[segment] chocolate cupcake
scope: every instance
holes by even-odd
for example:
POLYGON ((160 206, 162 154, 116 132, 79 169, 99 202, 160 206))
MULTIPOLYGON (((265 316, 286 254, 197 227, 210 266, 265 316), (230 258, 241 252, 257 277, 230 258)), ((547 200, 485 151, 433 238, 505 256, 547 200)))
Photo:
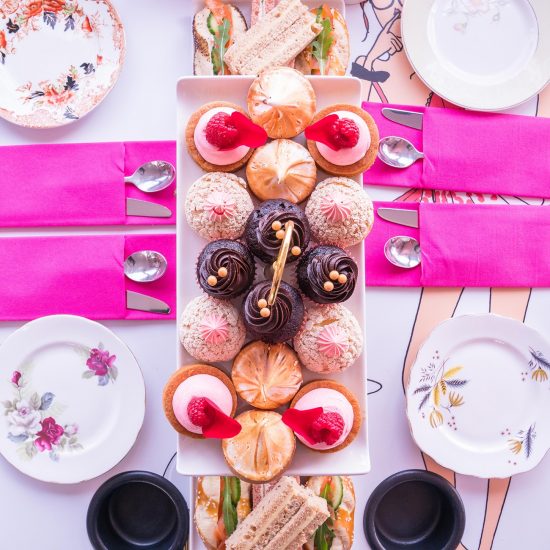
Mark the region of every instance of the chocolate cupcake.
POLYGON ((203 250, 198 258, 196 271, 198 283, 206 293, 217 298, 226 299, 234 298, 245 292, 251 285, 255 276, 255 265, 253 256, 245 245, 236 241, 221 239, 209 243, 203 250))
POLYGON ((294 229, 292 237, 290 253, 287 259, 287 263, 295 261, 305 252, 310 240, 310 228, 309 223, 302 209, 286 200, 278 199, 263 202, 259 207, 250 214, 245 229, 245 236, 246 242, 253 254, 266 263, 271 263, 276 260, 284 235, 284 224, 290 220, 294 222, 294 229))
POLYGON ((299 287, 306 296, 315 302, 323 304, 328 304, 344 302, 353 294, 357 279, 358 267, 354 260, 342 249, 335 246, 322 245, 314 248, 302 256, 297 268, 297 276, 299 287))
POLYGON ((247 295, 243 304, 243 319, 248 332, 255 339, 271 343, 283 342, 292 339, 302 324, 304 314, 304 306, 301 296, 297 290, 283 281, 280 286, 275 302, 271 307, 266 304, 271 288, 271 281, 262 281, 254 286, 247 295))

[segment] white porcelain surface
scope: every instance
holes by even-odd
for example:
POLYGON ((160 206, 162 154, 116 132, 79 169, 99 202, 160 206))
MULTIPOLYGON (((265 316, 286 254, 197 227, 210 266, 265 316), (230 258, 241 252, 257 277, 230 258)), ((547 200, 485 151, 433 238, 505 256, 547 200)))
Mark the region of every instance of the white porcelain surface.
POLYGON ((487 314, 455 317, 439 325, 422 345, 412 369, 407 392, 407 413, 414 439, 420 448, 437 462, 456 472, 485 478, 506 477, 529 470, 536 466, 550 447, 550 344, 537 332, 518 321, 495 315, 487 314))
POLYGON ((545 0, 430 0, 422 2, 405 2, 402 14, 402 34, 406 53, 418 76, 441 97, 458 105, 473 109, 493 111, 506 109, 524 102, 541 90, 550 81, 550 4, 545 0))
POLYGON ((14 466, 26 474, 40 480, 61 483, 76 483, 102 474, 117 464, 133 446, 142 424, 145 410, 145 390, 142 375, 136 360, 126 345, 103 325, 81 317, 58 315, 40 318, 25 325, 6 339, 0 348, 0 406, 3 413, 0 424, 0 453, 14 466))

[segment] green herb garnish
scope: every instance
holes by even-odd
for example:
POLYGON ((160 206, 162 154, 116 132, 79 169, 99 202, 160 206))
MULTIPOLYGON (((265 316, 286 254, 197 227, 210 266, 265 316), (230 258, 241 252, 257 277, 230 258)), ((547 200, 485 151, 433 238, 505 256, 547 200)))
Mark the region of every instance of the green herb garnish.
POLYGON ((233 481, 239 481, 231 477, 224 477, 224 485, 223 498, 222 511, 225 530, 228 537, 234 532, 237 526, 238 520, 236 505, 240 497, 240 482, 238 486, 238 498, 235 503, 234 498, 237 494, 233 481))
MULTIPOLYGON (((319 21, 323 28, 321 32, 312 43, 312 53, 318 62, 321 76, 325 74, 325 69, 328 59, 328 55, 329 49, 333 42, 331 20, 326 18, 319 21)), ((321 17, 320 12, 318 12, 318 20, 321 17)))
MULTIPOLYGON (((316 530, 314 538, 314 546, 315 550, 330 550, 335 535, 332 529, 333 523, 332 518, 330 518, 316 530)), ((327 483, 324 487, 320 496, 326 500, 330 509, 330 503, 328 495, 329 495, 330 485, 327 483)))
POLYGON ((230 23, 228 19, 224 18, 215 35, 214 36, 214 45, 212 49, 211 56, 213 67, 213 71, 215 75, 225 75, 225 69, 224 58, 230 39, 230 23))

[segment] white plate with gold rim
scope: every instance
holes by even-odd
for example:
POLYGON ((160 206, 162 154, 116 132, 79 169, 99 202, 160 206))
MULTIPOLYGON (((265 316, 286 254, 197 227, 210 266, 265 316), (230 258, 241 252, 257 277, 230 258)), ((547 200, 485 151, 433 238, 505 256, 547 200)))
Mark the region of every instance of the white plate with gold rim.
POLYGON ((68 124, 84 116, 101 102, 115 84, 123 64, 125 55, 125 39, 123 26, 115 9, 109 0, 49 0, 31 1, 5 0, 0 3, 0 116, 13 123, 33 128, 48 128, 68 124))
POLYGON ((145 389, 142 374, 135 358, 127 346, 107 328, 96 322, 80 317, 68 315, 55 315, 37 319, 28 323, 9 336, 0 347, 0 431, 0 455, 22 472, 39 480, 60 483, 75 483, 96 477, 114 467, 131 449, 143 423, 145 408, 145 389))
POLYGON ((499 111, 521 104, 541 91, 550 82, 550 2, 546 0, 428 0, 417 2, 410 0, 404 3, 401 26, 404 48, 413 68, 426 85, 444 99, 465 108, 488 111, 499 111))
POLYGON ((407 413, 413 437, 420 448, 440 464, 456 472, 483 478, 504 478, 531 469, 539 463, 550 447, 550 344, 535 330, 518 321, 492 314, 457 316, 444 322, 434 329, 420 349, 412 369, 407 390, 407 413))

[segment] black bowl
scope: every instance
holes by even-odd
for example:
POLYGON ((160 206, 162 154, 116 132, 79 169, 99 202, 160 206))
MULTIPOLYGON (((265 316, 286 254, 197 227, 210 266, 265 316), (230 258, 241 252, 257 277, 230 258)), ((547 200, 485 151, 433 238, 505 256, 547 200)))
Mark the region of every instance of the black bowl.
POLYGON ((365 535, 371 547, 376 550, 455 550, 461 541, 465 526, 465 513, 463 503, 456 489, 441 476, 424 470, 407 470, 395 474, 382 481, 374 490, 367 503, 364 518, 365 535))
POLYGON ((154 473, 141 471, 129 471, 114 476, 101 485, 92 498, 87 512, 87 530, 90 541, 95 550, 181 550, 187 541, 189 533, 189 512, 186 502, 179 490, 168 480, 154 473))

